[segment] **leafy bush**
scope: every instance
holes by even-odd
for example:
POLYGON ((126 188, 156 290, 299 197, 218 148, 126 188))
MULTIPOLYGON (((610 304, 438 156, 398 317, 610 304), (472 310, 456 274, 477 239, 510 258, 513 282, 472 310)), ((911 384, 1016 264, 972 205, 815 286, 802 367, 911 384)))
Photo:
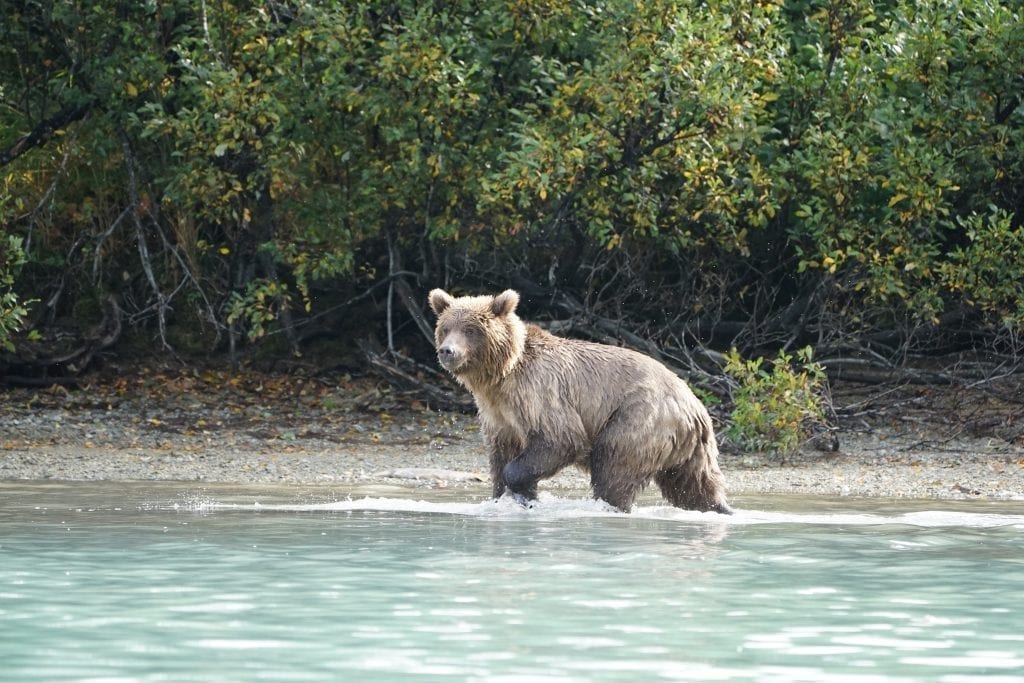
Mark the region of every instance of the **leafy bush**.
POLYGON ((725 434, 740 447, 749 450, 776 450, 786 452, 794 450, 817 429, 826 425, 825 407, 828 389, 824 368, 813 360, 810 346, 796 351, 796 364, 792 355, 781 351, 775 359, 767 363, 762 357, 751 360, 743 359, 734 347, 726 356, 725 372, 736 381, 732 394, 733 408, 725 434))
POLYGON ((257 339, 266 335, 270 324, 278 318, 280 310, 289 307, 291 300, 287 287, 273 281, 255 280, 247 284, 244 294, 234 293, 228 304, 227 319, 228 324, 243 323, 249 339, 257 339))
MULTIPOLYGON (((15 3, 0 27, 0 193, 0 226, 33 241, 23 289, 67 309, 101 291, 119 294, 131 325, 165 328, 164 315, 213 321, 233 341, 247 328, 258 339, 290 315, 312 319, 399 273, 425 291, 436 282, 476 289, 527 283, 547 302, 566 291, 590 313, 616 318, 667 345, 774 349, 796 335, 797 343, 871 346, 892 358, 922 329, 939 326, 951 311, 978 324, 959 343, 1021 348, 1020 273, 1004 256, 1019 248, 1024 200, 1024 34, 1019 0, 939 0, 933 3, 802 0, 627 1, 457 0, 442 3, 290 1, 95 3, 15 3), (282 292, 295 295, 295 306, 283 307, 282 292)), ((382 331, 386 306, 375 300, 365 323, 382 331)))
POLYGON ((16 331, 21 327, 28 312, 24 304, 13 290, 16 275, 18 270, 25 262, 25 256, 22 246, 22 238, 12 235, 8 235, 0 240, 0 350, 15 351, 10 338, 12 333, 16 331))
POLYGON ((949 259, 938 266, 939 273, 949 290, 963 293, 966 302, 979 308, 984 314, 996 316, 1008 330, 1024 331, 1024 230, 1024 226, 1014 224, 1012 214, 995 206, 990 206, 988 212, 983 214, 973 213, 957 220, 964 230, 967 243, 950 252, 949 259))

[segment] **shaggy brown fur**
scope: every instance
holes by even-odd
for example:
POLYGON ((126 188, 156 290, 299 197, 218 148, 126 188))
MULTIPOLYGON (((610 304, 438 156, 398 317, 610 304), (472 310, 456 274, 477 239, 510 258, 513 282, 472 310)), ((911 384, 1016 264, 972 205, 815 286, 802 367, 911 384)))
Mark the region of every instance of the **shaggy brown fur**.
POLYGON ((529 500, 536 497, 537 483, 572 463, 590 472, 594 496, 628 512, 638 492, 653 479, 671 504, 687 509, 732 513, 725 499, 723 478, 717 462, 717 443, 707 409, 683 381, 657 361, 631 350, 554 336, 534 325, 524 324, 515 313, 520 295, 511 289, 496 296, 453 297, 439 288, 429 294, 430 305, 438 316, 435 337, 440 364, 473 393, 490 452, 494 496, 499 498, 507 490, 529 500))

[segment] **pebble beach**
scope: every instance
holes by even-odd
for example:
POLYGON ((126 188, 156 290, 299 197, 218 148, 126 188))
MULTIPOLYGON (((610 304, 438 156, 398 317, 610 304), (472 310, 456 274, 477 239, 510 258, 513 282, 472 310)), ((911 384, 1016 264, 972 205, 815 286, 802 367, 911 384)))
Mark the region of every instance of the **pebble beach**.
MULTIPOLYGON (((413 489, 490 489, 484 443, 474 416, 432 410, 415 402, 374 408, 343 407, 319 395, 291 397, 251 391, 223 394, 188 383, 178 392, 159 385, 114 392, 107 387, 76 392, 13 390, 0 394, 0 480, 121 481, 164 481, 248 484, 325 485, 340 489, 376 484, 413 489)), ((900 422, 841 428, 836 453, 805 449, 789 454, 723 452, 720 459, 730 496, 781 494, 924 499, 1024 500, 1024 445, 990 435, 944 435, 937 426, 900 422)), ((570 468, 540 486, 542 491, 587 491, 587 476, 570 468)))

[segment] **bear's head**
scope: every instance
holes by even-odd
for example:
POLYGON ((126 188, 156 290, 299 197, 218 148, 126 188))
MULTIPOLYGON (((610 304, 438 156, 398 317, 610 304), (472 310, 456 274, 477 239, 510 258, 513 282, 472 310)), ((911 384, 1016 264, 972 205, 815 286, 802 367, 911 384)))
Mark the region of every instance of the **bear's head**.
POLYGON ((493 383, 507 376, 515 367, 522 356, 526 335, 525 325, 515 313, 520 294, 513 290, 507 290, 495 296, 476 296, 454 297, 439 288, 429 293, 429 304, 438 317, 435 330, 435 343, 440 364, 457 378, 477 386, 493 383))

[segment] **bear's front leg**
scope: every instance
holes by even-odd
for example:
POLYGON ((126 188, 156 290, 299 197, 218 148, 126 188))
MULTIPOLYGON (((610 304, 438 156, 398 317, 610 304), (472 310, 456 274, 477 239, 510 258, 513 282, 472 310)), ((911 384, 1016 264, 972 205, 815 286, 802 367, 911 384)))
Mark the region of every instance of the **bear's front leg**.
POLYGON ((520 453, 522 446, 522 441, 505 432, 488 434, 489 455, 492 484, 492 494, 495 499, 500 498, 506 492, 506 485, 504 475, 504 467, 520 453))
POLYGON ((531 435, 523 452, 509 462, 503 467, 502 476, 505 485, 521 502, 535 500, 537 496, 537 485, 540 480, 552 476, 568 464, 565 453, 550 441, 538 435, 531 435))
POLYGON ((503 457, 496 452, 492 451, 490 459, 492 484, 492 496, 496 499, 500 498, 506 492, 506 486, 503 472, 505 467, 508 463, 509 459, 503 457))

